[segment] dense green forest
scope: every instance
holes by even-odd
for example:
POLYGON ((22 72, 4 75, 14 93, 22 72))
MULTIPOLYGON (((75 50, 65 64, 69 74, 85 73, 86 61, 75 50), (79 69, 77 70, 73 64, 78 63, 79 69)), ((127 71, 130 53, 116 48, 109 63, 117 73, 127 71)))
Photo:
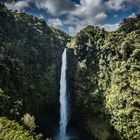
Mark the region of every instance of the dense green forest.
POLYGON ((0 5, 0 139, 5 140, 34 140, 43 139, 41 132, 36 132, 37 125, 36 122, 36 117, 47 108, 55 111, 58 105, 59 91, 59 85, 61 61, 61 56, 64 48, 66 47, 73 52, 68 53, 68 69, 71 97, 72 121, 82 128, 84 128, 94 139, 101 140, 140 140, 140 14, 132 18, 124 19, 120 25, 119 30, 112 32, 108 32, 104 29, 100 29, 99 27, 88 26, 79 32, 76 36, 72 37, 60 30, 48 26, 45 20, 23 13, 14 12, 7 9, 4 5, 0 5))
MULTIPOLYGON (((58 96, 56 96, 59 90, 59 76, 61 64, 61 55, 63 50, 66 45, 67 41, 69 40, 69 36, 65 33, 57 29, 48 26, 45 21, 24 13, 13 12, 7 9, 4 5, 0 5, 0 92, 1 90, 0 99, 0 115, 8 118, 22 123, 21 119, 24 114, 28 113, 35 116, 44 109, 48 106, 50 107, 58 105, 58 96)), ((7 121, 2 116, 0 123, 0 125, 7 122, 8 127, 11 122, 11 130, 15 128, 13 127, 14 122, 7 121)), ((9 133, 9 136, 12 137, 10 135, 14 135, 14 131, 13 133, 9 133)), ((29 135, 27 131, 27 136, 29 135)), ((24 140, 24 134, 23 137, 24 140)))
POLYGON ((108 32, 103 29, 97 27, 89 26, 84 29, 77 34, 68 45, 70 48, 74 48, 74 52, 76 61, 76 65, 75 78, 73 78, 73 74, 71 74, 72 84, 72 108, 75 115, 73 116, 75 120, 81 119, 81 122, 85 128, 86 127, 89 132, 98 139, 103 140, 112 140, 116 139, 133 140, 140 140, 140 74, 140 17, 139 15, 134 18, 124 19, 120 26, 118 30, 114 32, 108 32))

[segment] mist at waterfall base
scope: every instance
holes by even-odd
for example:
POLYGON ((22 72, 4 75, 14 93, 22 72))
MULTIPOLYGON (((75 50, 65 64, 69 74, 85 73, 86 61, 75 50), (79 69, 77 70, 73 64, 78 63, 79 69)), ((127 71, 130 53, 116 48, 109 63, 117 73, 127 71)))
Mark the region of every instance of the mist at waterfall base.
MULTIPOLYGON (((89 140, 91 139, 87 132, 76 124, 76 122, 73 122, 70 117, 71 112, 70 107, 70 97, 67 74, 68 69, 67 66, 67 49, 64 49, 62 56, 61 72, 60 77, 60 84, 59 99, 58 106, 47 106, 46 110, 43 111, 39 114, 38 115, 37 120, 38 124, 36 124, 40 127, 38 127, 38 131, 42 133, 44 137, 43 139, 46 140, 47 137, 49 137, 53 140, 89 140)), ((45 109, 44 106, 43 108, 45 109)))

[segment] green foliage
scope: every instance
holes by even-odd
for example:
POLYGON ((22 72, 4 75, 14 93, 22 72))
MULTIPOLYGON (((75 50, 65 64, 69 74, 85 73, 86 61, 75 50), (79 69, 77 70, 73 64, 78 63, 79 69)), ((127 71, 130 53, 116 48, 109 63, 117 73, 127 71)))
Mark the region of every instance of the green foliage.
POLYGON ((139 86, 140 80, 140 76, 139 78, 140 72, 140 71, 134 70, 136 71, 132 71, 130 67, 137 64, 122 62, 118 69, 117 67, 114 72, 112 74, 111 80, 111 84, 108 88, 106 92, 106 107, 111 114, 112 115, 111 122, 111 123, 115 128, 119 134, 122 139, 139 139, 139 133, 140 129, 139 125, 140 121, 139 115, 140 117, 140 111, 139 106, 140 108, 140 101, 139 103, 140 98, 139 96, 140 90, 139 86), (129 66, 130 70, 128 68, 129 66))
POLYGON ((27 130, 23 127, 18 124, 17 122, 6 119, 8 118, 0 117, 0 139, 3 140, 35 140, 35 139, 32 133, 27 130))
POLYGON ((4 90, 3 92, 1 88, 0 89, 0 112, 3 112, 4 109, 6 109, 6 107, 8 104, 10 97, 4 94, 4 90))
POLYGON ((126 19, 124 19, 123 22, 122 22, 120 27, 118 31, 121 32, 129 33, 135 30, 139 30, 140 24, 140 14, 139 14, 135 17, 137 18, 133 17, 126 19))
POLYGON ((24 125, 28 128, 30 128, 28 129, 32 131, 35 130, 36 126, 35 124, 35 120, 34 116, 32 116, 28 113, 26 113, 21 119, 24 125))
POLYGON ((123 21, 118 31, 112 32, 106 32, 105 30, 89 26, 79 32, 70 45, 74 44, 73 49, 74 47, 75 57, 77 58, 76 67, 75 77, 73 83, 74 90, 72 95, 72 99, 75 113, 77 113, 78 118, 80 113, 80 118, 85 126, 90 132, 93 135, 99 139, 103 140, 112 139, 116 139, 139 140, 140 136, 139 134, 140 130, 139 123, 140 125, 140 108, 139 110, 140 104, 140 49, 140 18, 138 15, 137 17, 128 19, 123 21), (100 129, 103 129, 105 133, 100 133, 100 129))
POLYGON ((28 112, 32 114, 36 113, 43 104, 56 104, 58 99, 57 93, 59 87, 58 83, 59 79, 59 74, 61 62, 61 55, 64 47, 69 39, 69 36, 62 31, 54 28, 48 27, 45 21, 36 17, 22 13, 13 12, 9 10, 4 6, 0 4, 0 22, 1 20, 0 29, 0 86, 4 91, 6 96, 10 97, 10 99, 5 110, 2 110, 1 114, 5 114, 9 116, 16 119, 20 119, 22 115, 28 112), (21 101, 23 104, 17 107, 17 100, 21 101), (19 114, 18 116, 14 114, 19 114))
POLYGON ((3 99, 8 99, 9 97, 4 94, 4 90, 3 92, 1 88, 0 89, 0 98, 3 99))
MULTIPOLYGON (((50 105, 56 106, 58 99, 59 79, 59 75, 61 63, 61 58, 62 52, 67 42, 71 38, 65 33, 57 29, 48 26, 45 20, 23 13, 19 13, 15 11, 8 10, 5 6, 0 4, 0 87, 2 90, 0 88, 0 116, 6 116, 11 119, 15 119, 16 121, 20 121, 22 116, 25 115, 22 119, 27 128, 31 130, 35 130, 35 125, 34 118, 26 113, 28 112, 35 115, 43 111, 43 109, 47 110, 50 105)), ((3 128, 0 132, 5 134, 7 139, 9 134, 13 132, 11 129, 8 130, 3 128), (6 134, 7 130, 7 136, 6 134)), ((32 139, 31 137, 27 138, 24 138, 24 134, 19 133, 23 135, 23 139, 32 139)), ((13 135, 8 139, 12 139, 13 135)), ((10 123, 8 123, 9 127, 10 127, 10 123)), ((35 136, 39 138, 41 136, 35 136)), ((16 130, 13 131, 16 133, 16 130)))
MULTIPOLYGON (((104 140, 111 139, 118 139, 139 140, 140 124, 140 60, 140 15, 136 17, 123 20, 118 31, 110 33, 98 27, 88 26, 75 36, 69 44, 70 47, 74 49, 76 60, 76 66, 75 77, 72 73, 73 90, 72 99, 74 115, 80 119, 90 133, 98 139, 104 140)), ((24 13, 19 13, 10 11, 4 6, 0 4, 0 86, 2 90, 0 88, 0 115, 7 116, 13 119, 19 120, 25 113, 35 114, 45 104, 45 107, 52 104, 57 104, 58 98, 59 78, 61 62, 61 55, 64 47, 70 39, 68 35, 61 31, 52 27, 48 27, 45 21, 24 13)), ((0 118, 0 139, 41 139, 42 135, 33 136, 31 130, 35 130, 34 117, 27 114, 22 119, 29 131, 28 131, 14 121, 11 121, 3 117, 0 118)))

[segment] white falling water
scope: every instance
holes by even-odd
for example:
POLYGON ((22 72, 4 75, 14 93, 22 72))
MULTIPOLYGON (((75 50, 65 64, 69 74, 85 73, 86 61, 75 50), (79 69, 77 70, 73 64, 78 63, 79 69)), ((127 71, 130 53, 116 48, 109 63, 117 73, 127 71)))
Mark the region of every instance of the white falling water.
POLYGON ((60 87, 60 101, 59 99, 60 103, 60 119, 59 126, 60 124, 59 129, 59 140, 67 140, 68 138, 66 133, 66 129, 68 122, 68 103, 67 88, 67 81, 66 77, 67 61, 67 57, 66 48, 65 48, 63 53, 62 56, 62 61, 61 72, 60 87))

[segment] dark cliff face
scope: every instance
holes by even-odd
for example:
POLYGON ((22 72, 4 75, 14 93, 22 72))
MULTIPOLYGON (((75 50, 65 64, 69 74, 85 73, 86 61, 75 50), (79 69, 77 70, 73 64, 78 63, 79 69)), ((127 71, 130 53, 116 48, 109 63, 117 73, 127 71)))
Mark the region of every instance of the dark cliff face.
POLYGON ((73 49, 75 59, 74 63, 69 66, 71 70, 72 65, 75 65, 76 68, 70 72, 72 87, 71 95, 72 97, 72 118, 83 126, 81 127, 85 127, 89 133, 98 139, 104 140, 111 139, 139 139, 139 134, 140 112, 139 108, 140 92, 139 83, 140 79, 139 74, 140 76, 140 27, 140 17, 138 16, 135 18, 131 18, 123 21, 118 31, 109 33, 102 29, 97 28, 89 26, 78 33, 67 46, 73 49))

